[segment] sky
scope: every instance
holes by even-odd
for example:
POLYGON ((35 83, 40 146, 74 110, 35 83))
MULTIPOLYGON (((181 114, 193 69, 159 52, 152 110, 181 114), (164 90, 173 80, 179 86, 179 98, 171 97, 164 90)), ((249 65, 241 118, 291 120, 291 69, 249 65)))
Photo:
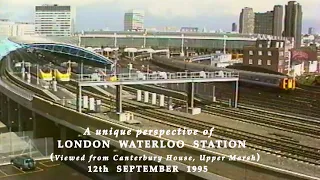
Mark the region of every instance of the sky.
MULTIPOLYGON (((34 5, 50 4, 69 5, 76 7, 76 30, 100 29, 109 28, 109 30, 123 30, 123 23, 124 13, 131 9, 145 10, 145 27, 163 27, 167 26, 182 27, 198 27, 202 29, 204 27, 208 30, 215 30, 222 29, 226 31, 230 31, 232 22, 236 22, 238 25, 240 11, 244 7, 252 7, 255 12, 263 12, 271 10, 275 4, 284 5, 289 1, 285 0, 198 0, 8 0, 0 0, 0 18, 9 19, 15 21, 23 21, 34 22, 34 5)), ((307 32, 308 27, 312 27, 316 28, 316 32, 320 33, 320 0, 299 0, 298 2, 302 5, 303 11, 303 32, 307 32)))

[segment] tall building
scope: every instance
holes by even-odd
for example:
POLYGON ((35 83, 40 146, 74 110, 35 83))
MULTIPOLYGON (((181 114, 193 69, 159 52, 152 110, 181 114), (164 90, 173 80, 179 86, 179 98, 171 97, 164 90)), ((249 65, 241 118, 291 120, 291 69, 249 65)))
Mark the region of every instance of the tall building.
POLYGON ((301 42, 302 24, 302 8, 300 4, 295 1, 289 1, 285 8, 285 23, 284 34, 282 34, 286 37, 294 37, 295 41, 295 47, 297 48, 301 46, 301 42))
POLYGON ((275 5, 273 11, 273 31, 272 35, 274 36, 278 36, 278 37, 282 36, 283 30, 283 19, 284 13, 283 6, 281 5, 275 5))
POLYGON ((232 32, 237 32, 238 31, 237 24, 236 23, 232 23, 232 32))
POLYGON ((239 23, 240 27, 239 28, 239 32, 245 34, 253 34, 254 32, 254 13, 252 8, 246 7, 244 8, 243 8, 241 13, 240 14, 239 23))
POLYGON ((272 35, 273 33, 273 11, 267 11, 269 12, 261 13, 255 13, 254 33, 257 34, 263 34, 272 35))
POLYGON ((309 27, 308 32, 309 35, 314 35, 315 33, 315 29, 313 27, 309 27))
POLYGON ((131 10, 127 12, 126 12, 124 16, 124 31, 143 31, 144 29, 144 13, 143 11, 135 10, 131 10))
POLYGON ((74 9, 70 6, 60 6, 56 4, 52 5, 48 5, 36 6, 35 9, 35 30, 36 34, 43 36, 70 36, 74 34, 75 30, 75 9, 74 9))
POLYGON ((273 11, 268 11, 264 13, 255 13, 255 28, 254 30, 255 34, 264 34, 276 36, 282 36, 283 22, 283 7, 279 5, 275 5, 273 11))

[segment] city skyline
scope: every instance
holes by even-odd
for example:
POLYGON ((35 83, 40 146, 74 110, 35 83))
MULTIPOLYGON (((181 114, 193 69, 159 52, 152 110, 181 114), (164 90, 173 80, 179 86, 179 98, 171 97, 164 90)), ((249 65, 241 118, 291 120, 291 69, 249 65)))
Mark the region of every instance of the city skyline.
MULTIPOLYGON (((59 0, 53 2, 45 0, 41 1, 37 0, 24 1, 12 0, 12 1, 1 4, 0 11, 0 18, 7 18, 14 21, 23 21, 34 22, 34 6, 45 4, 71 5, 77 7, 76 24, 76 30, 103 29, 108 27, 111 30, 123 30, 123 17, 125 12, 131 9, 139 9, 145 11, 145 27, 160 27, 171 26, 180 27, 185 26, 204 28, 214 30, 222 29, 226 31, 230 31, 230 25, 234 22, 238 22, 240 11, 246 6, 253 8, 254 12, 266 12, 273 8, 274 5, 284 5, 289 1, 285 0, 271 0, 267 2, 257 2, 249 0, 240 3, 233 1, 230 7, 231 0, 225 1, 217 5, 214 0, 200 2, 193 0, 179 1, 181 0, 170 1, 171 6, 166 6, 166 0, 160 2, 151 0, 139 0, 130 2, 109 0, 94 0, 90 1, 86 0, 81 1, 67 0, 63 1, 59 0), (213 11, 211 7, 216 7, 213 11), (229 11, 225 11, 228 6, 229 11), (223 17, 223 21, 219 20, 223 17), (96 21, 90 19, 98 19, 96 21)), ((296 2, 301 4, 303 9, 305 9, 303 16, 303 32, 307 33, 309 27, 315 27, 317 33, 319 33, 320 25, 315 16, 318 3, 317 0, 301 0, 296 2)))

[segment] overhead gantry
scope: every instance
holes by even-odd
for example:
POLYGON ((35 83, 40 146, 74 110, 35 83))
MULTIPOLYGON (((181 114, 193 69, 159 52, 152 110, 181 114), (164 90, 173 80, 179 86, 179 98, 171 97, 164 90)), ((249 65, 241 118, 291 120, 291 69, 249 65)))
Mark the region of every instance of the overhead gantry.
POLYGON ((120 121, 124 121, 125 116, 122 110, 122 86, 125 85, 148 84, 155 84, 188 83, 188 109, 190 109, 192 114, 196 114, 200 109, 194 107, 194 83, 201 82, 234 82, 235 84, 234 102, 233 103, 234 107, 237 107, 238 95, 238 87, 239 75, 236 73, 222 71, 210 72, 206 72, 203 71, 199 72, 184 72, 168 73, 164 72, 158 73, 141 73, 121 74, 117 74, 116 77, 113 75, 108 75, 99 79, 113 79, 113 81, 93 81, 90 79, 83 79, 82 81, 78 81, 77 89, 77 109, 81 114, 83 105, 82 104, 83 99, 82 92, 82 87, 101 86, 116 85, 116 110, 120 121))

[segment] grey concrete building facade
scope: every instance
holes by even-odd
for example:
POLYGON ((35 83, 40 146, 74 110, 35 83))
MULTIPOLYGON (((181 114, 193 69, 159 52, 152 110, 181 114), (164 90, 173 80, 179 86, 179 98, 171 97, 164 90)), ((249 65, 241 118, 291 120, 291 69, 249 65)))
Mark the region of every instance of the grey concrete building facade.
POLYGON ((244 9, 243 7, 241 14, 240 12, 239 25, 239 32, 243 34, 253 34, 254 32, 254 19, 255 17, 253 9, 249 7, 245 7, 244 9))
POLYGON ((279 5, 275 5, 273 11, 273 33, 271 33, 275 36, 282 36, 283 30, 283 24, 284 10, 283 6, 279 5))
POLYGON ((295 1, 289 1, 285 8, 285 26, 283 35, 286 37, 294 37, 295 41, 295 48, 297 48, 301 47, 302 20, 302 8, 300 4, 295 1))
POLYGON ((268 11, 264 13, 255 13, 255 26, 254 33, 259 34, 264 34, 276 36, 282 36, 283 26, 283 6, 279 5, 275 5, 273 11, 268 11))

